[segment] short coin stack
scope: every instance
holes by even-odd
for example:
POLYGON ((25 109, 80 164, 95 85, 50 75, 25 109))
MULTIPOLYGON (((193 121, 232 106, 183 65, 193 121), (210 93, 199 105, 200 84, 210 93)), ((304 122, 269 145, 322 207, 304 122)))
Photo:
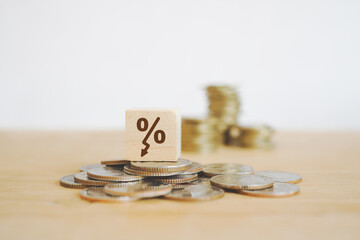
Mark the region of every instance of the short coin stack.
POLYGON ((249 127, 233 125, 234 126, 229 126, 229 128, 225 131, 224 136, 224 141, 225 145, 241 147, 248 148, 269 148, 273 146, 271 140, 274 133, 273 129, 266 125, 249 126, 249 127))
POLYGON ((209 164, 204 166, 198 163, 183 159, 173 162, 132 162, 124 160, 117 160, 103 161, 98 165, 89 165, 81 167, 84 171, 74 174, 65 176, 60 179, 60 183, 63 187, 82 189, 80 193, 82 198, 89 201, 112 202, 127 202, 147 198, 163 197, 167 199, 177 200, 196 201, 209 200, 221 198, 224 194, 224 190, 239 193, 246 195, 260 197, 284 197, 296 195, 300 189, 295 183, 299 183, 302 179, 300 175, 294 173, 273 171, 254 172, 253 168, 246 165, 226 163, 209 164))
POLYGON ((218 121, 214 119, 208 118, 204 119, 182 118, 182 151, 186 152, 190 152, 205 153, 212 152, 217 149, 221 142, 221 137, 219 134, 217 125, 218 121))
POLYGON ((226 129, 230 125, 237 125, 238 116, 240 112, 240 103, 237 91, 235 87, 227 86, 208 86, 206 90, 207 90, 207 94, 209 102, 209 117, 215 118, 219 120, 219 130, 221 135, 226 129))

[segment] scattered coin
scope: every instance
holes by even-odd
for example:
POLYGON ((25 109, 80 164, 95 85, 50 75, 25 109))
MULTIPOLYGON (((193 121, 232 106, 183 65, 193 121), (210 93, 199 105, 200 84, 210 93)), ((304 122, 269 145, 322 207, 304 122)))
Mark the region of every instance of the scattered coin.
POLYGON ((203 170, 203 166, 201 164, 194 162, 193 163, 192 161, 191 168, 181 173, 182 175, 191 174, 198 173, 202 171, 203 170))
POLYGON ((195 180, 199 177, 198 176, 197 174, 188 174, 184 175, 180 174, 182 175, 178 175, 162 178, 157 178, 153 180, 159 181, 164 183, 177 184, 185 183, 194 181, 195 180))
POLYGON ((126 196, 117 196, 109 195, 104 192, 103 187, 91 187, 81 190, 80 194, 81 198, 82 198, 89 201, 93 201, 110 202, 127 202, 137 200, 138 198, 126 196))
POLYGON ((224 163, 216 163, 218 164, 213 164, 205 165, 203 168, 203 174, 206 176, 210 177, 218 175, 229 174, 254 174, 254 169, 250 166, 240 164, 224 163))
POLYGON ((298 174, 289 172, 275 171, 258 171, 260 172, 256 172, 256 175, 266 176, 272 178, 275 182, 292 183, 298 183, 302 181, 302 177, 298 174))
POLYGON ((81 172, 74 175, 74 178, 76 182, 81 183, 85 185, 98 186, 104 186, 110 182, 108 181, 104 181, 96 180, 92 179, 87 176, 87 172, 81 172))
POLYGON ((188 186, 182 189, 176 190, 174 190, 170 193, 164 196, 165 198, 175 200, 196 201, 210 200, 217 199, 223 197, 224 193, 225 192, 221 189, 216 187, 210 186, 202 185, 198 184, 200 185, 194 185, 188 186))
POLYGON ((140 171, 159 172, 175 172, 184 171, 190 169, 191 167, 192 162, 188 160, 184 159, 180 159, 177 161, 172 162, 166 161, 160 161, 156 162, 152 161, 134 161, 130 162, 130 168, 136 170, 140 171))
POLYGON ((143 181, 145 182, 139 182, 131 185, 122 183, 117 183, 109 184, 104 187, 104 192, 105 192, 112 195, 127 196, 141 198, 148 198, 161 196, 167 194, 171 192, 172 188, 171 184, 168 184, 154 181, 152 182, 143 181))
POLYGON ((60 185, 64 187, 77 189, 81 189, 87 187, 84 184, 75 182, 74 175, 76 174, 70 174, 72 175, 67 175, 60 178, 60 185))
POLYGON ((147 176, 153 176, 151 177, 158 176, 170 176, 177 175, 182 172, 159 172, 143 171, 132 169, 129 165, 125 165, 127 166, 124 166, 124 172, 128 174, 132 174, 134 175, 146 177, 147 176))
POLYGON ((273 182, 274 182, 271 178, 263 176, 255 175, 244 175, 234 174, 231 174, 227 175, 221 175, 215 176, 210 179, 211 184, 218 187, 230 190, 254 189, 262 189, 267 188, 273 186, 273 182))
POLYGON ((119 165, 125 165, 129 163, 131 161, 125 160, 105 160, 101 161, 102 166, 103 165, 112 166, 116 165, 114 166, 119 165))
POLYGON ((274 182, 273 187, 268 188, 259 190, 242 190, 238 192, 240 193, 251 196, 260 197, 272 197, 270 198, 277 197, 287 197, 295 195, 299 193, 300 189, 297 185, 290 183, 274 182))
POLYGON ((87 172, 87 175, 91 178, 98 180, 111 181, 121 181, 125 182, 132 181, 138 181, 142 179, 143 179, 143 177, 134 175, 132 175, 125 173, 122 167, 109 166, 105 166, 105 167, 98 168, 96 169, 92 169, 87 172))
POLYGON ((80 171, 84 171, 85 172, 92 169, 103 167, 103 165, 99 164, 91 164, 83 166, 80 168, 80 171))

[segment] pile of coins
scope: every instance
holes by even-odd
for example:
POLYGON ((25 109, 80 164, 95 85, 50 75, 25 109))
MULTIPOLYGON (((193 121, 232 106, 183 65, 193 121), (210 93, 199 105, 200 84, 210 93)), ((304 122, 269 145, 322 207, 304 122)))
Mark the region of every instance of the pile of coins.
POLYGON ((238 116, 240 112, 240 103, 237 91, 235 87, 227 86, 208 86, 206 90, 207 90, 207 94, 209 103, 208 107, 209 109, 209 116, 218 120, 218 128, 221 134, 227 129, 229 125, 236 125, 238 121, 238 116))
POLYGON ((214 119, 208 118, 204 119, 182 118, 182 151, 189 152, 205 153, 212 152, 217 149, 221 141, 221 137, 218 130, 217 121, 214 119))
POLYGON ((296 195, 301 189, 293 183, 299 183, 302 179, 300 175, 294 173, 270 171, 254 172, 253 168, 247 165, 223 163, 203 165, 183 159, 174 162, 146 162, 119 160, 102 161, 101 164, 94 164, 81 167, 81 172, 65 176, 60 179, 60 185, 69 188, 82 189, 80 193, 81 198, 89 201, 112 202, 125 202, 148 198, 162 197, 162 198, 175 200, 198 201, 217 199, 223 197, 224 190, 256 197, 284 197, 296 195))
POLYGON ((248 148, 271 148, 272 144, 271 140, 274 133, 274 130, 268 126, 264 125, 252 126, 248 127, 242 126, 237 126, 233 125, 226 130, 224 134, 224 143, 225 145, 241 147, 248 148))

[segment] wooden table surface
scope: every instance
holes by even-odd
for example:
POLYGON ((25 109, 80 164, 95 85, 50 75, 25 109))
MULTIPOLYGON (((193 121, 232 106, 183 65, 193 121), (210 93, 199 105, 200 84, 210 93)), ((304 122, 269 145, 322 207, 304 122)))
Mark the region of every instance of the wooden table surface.
POLYGON ((277 199, 256 198, 227 192, 222 199, 204 202, 181 202, 162 199, 151 199, 128 203, 109 204, 105 203, 91 203, 81 199, 78 190, 60 187, 58 181, 61 176, 79 171, 79 167, 86 164, 97 163, 101 160, 117 158, 123 155, 123 146, 124 134, 120 132, 36 132, 2 131, 0 135, 0 158, 1 162, 0 175, 0 239, 150 239, 154 238, 181 239, 244 239, 248 238, 285 239, 360 239, 360 133, 278 133, 275 138, 276 148, 272 150, 244 150, 224 148, 213 154, 203 155, 182 154, 186 158, 203 163, 222 162, 241 163, 251 165, 257 170, 279 170, 295 172, 303 175, 303 182, 299 184, 302 193, 294 197, 277 199))

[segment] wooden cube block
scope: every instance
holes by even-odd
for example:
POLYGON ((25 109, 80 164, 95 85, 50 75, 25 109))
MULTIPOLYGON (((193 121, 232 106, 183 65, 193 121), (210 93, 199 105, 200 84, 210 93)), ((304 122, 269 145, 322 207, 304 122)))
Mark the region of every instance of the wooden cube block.
POLYGON ((140 109, 136 110, 127 110, 126 113, 126 145, 125 145, 126 159, 132 161, 177 161, 180 156, 181 150, 181 117, 179 111, 175 110, 145 110, 140 109))

